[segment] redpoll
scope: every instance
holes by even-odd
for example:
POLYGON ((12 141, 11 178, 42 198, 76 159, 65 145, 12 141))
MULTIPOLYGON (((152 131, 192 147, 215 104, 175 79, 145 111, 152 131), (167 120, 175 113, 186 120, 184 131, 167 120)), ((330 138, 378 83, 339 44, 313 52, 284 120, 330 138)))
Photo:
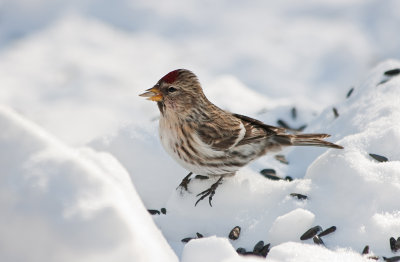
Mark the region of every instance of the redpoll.
POLYGON ((276 151, 286 146, 313 146, 328 147, 340 149, 344 147, 322 140, 330 135, 324 134, 290 134, 283 128, 267 125, 260 121, 246 116, 228 112, 219 108, 207 99, 196 76, 190 71, 183 69, 178 69, 167 74, 158 81, 155 86, 140 95, 156 102, 161 113, 159 124, 159 134, 164 149, 183 167, 190 171, 189 175, 180 184, 187 189, 187 184, 190 180, 190 176, 192 172, 198 175, 216 177, 220 178, 211 187, 196 196, 200 196, 196 203, 208 196, 210 205, 217 186, 221 184, 223 177, 234 175, 239 169, 255 159, 271 151, 276 151))

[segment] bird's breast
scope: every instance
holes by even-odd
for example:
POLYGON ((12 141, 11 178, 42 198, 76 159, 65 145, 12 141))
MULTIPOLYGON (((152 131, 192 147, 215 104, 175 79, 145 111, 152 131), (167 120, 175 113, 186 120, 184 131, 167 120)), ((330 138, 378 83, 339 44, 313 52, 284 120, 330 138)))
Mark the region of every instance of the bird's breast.
POLYGON ((196 158, 193 145, 189 146, 190 134, 182 129, 182 125, 177 119, 171 118, 161 117, 159 125, 159 133, 161 142, 166 152, 177 161, 181 165, 188 169, 188 164, 194 164, 194 159, 196 158))
POLYGON ((227 153, 228 152, 214 150, 208 145, 201 141, 196 132, 195 127, 189 123, 176 121, 172 118, 161 117, 159 127, 160 140, 164 148, 169 155, 184 168, 196 174, 203 175, 225 175, 234 173, 243 165, 241 164, 235 163, 227 153))

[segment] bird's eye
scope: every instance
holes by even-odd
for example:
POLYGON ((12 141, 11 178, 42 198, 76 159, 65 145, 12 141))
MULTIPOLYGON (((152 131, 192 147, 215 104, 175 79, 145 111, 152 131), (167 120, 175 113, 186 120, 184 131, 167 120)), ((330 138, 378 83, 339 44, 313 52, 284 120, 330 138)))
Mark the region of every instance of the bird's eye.
POLYGON ((177 91, 177 89, 176 88, 171 86, 171 87, 168 88, 168 92, 171 93, 177 91))

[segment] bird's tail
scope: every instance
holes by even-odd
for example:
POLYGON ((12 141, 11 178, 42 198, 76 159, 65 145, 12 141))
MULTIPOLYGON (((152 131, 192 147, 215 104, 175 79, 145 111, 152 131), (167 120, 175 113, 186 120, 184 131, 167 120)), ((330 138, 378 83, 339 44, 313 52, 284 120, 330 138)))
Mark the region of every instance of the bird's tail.
POLYGON ((279 134, 274 137, 275 141, 279 143, 284 145, 303 146, 311 146, 328 147, 332 148, 343 149, 343 147, 342 146, 323 140, 326 138, 331 136, 327 134, 279 134))

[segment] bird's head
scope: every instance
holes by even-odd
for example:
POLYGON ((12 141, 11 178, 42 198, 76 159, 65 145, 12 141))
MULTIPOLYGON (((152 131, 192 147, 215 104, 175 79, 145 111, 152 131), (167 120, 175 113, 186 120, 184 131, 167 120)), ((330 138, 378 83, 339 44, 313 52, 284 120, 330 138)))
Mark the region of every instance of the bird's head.
POLYGON ((188 70, 184 69, 178 69, 168 73, 163 77, 151 88, 146 90, 147 91, 139 96, 145 97, 149 100, 157 102, 162 113, 163 113, 163 108, 174 110, 176 112, 182 112, 187 110, 198 104, 202 100, 206 99, 204 95, 200 84, 195 74, 188 70))

